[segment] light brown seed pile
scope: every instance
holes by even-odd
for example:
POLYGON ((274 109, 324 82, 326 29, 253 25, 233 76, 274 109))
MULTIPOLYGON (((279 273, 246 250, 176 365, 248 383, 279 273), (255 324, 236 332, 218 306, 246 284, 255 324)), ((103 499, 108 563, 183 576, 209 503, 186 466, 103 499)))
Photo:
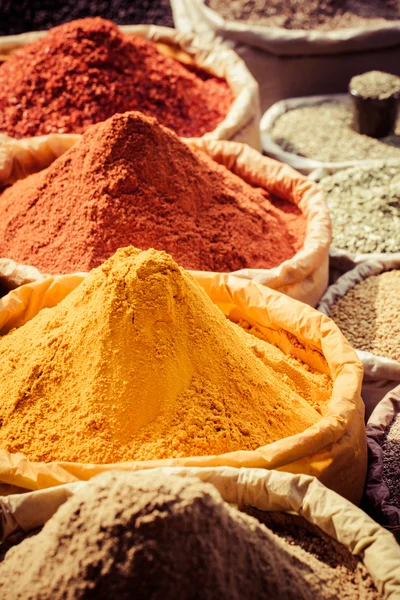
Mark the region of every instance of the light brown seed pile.
POLYGON ((353 77, 350 82, 350 91, 355 94, 363 98, 377 98, 382 100, 398 94, 400 91, 400 77, 389 73, 378 71, 370 71, 353 77))
POLYGON ((338 325, 349 342, 358 350, 366 351, 395 360, 400 362, 400 270, 392 270, 377 275, 371 276, 357 284, 333 305, 330 316, 338 325))
POLYGON ((396 129, 396 135, 385 138, 379 140, 359 133, 352 129, 352 110, 350 102, 327 101, 319 104, 289 110, 277 119, 272 127, 271 136, 274 142, 286 151, 315 160, 327 162, 333 162, 394 157, 400 157, 400 122, 398 121, 396 129))

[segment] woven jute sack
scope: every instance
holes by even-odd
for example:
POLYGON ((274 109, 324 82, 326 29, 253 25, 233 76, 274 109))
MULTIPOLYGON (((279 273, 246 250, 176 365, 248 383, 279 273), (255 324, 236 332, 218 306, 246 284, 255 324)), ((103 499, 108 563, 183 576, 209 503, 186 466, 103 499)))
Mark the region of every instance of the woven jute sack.
MULTIPOLYGON (((271 269, 244 269, 234 272, 238 276, 261 283, 315 307, 328 285, 329 248, 331 237, 331 223, 325 197, 318 185, 287 166, 262 156, 260 153, 244 144, 206 139, 191 139, 186 141, 192 147, 203 150, 218 163, 223 165, 250 184, 264 188, 274 195, 294 203, 300 208, 307 220, 306 237, 302 249, 290 259, 271 269)), ((37 144, 37 138, 24 139, 25 149, 32 143, 32 153, 36 155, 43 143, 37 144)), ((0 277, 7 264, 4 260, 3 267, 0 262, 0 277)), ((23 167, 20 161, 18 169, 20 173, 23 167)), ((0 181, 1 179, 1 157, 0 159, 0 181)), ((10 281, 9 288, 13 286, 10 281)))
MULTIPOLYGON (((205 139, 215 139, 239 141, 259 149, 260 145, 259 129, 260 113, 258 85, 241 58, 232 50, 210 43, 205 43, 198 37, 188 34, 182 34, 171 28, 149 25, 128 25, 119 27, 124 34, 134 34, 156 43, 161 52, 185 64, 193 64, 204 69, 213 74, 226 80, 236 98, 224 120, 212 131, 205 134, 205 139)), ((6 60, 11 54, 24 46, 45 36, 47 32, 41 31, 17 35, 0 37, 0 60, 6 60)))
MULTIPOLYGON (((152 469, 153 474, 166 479, 171 475, 183 477, 195 477, 214 486, 226 502, 237 505, 241 511, 249 507, 255 508, 263 514, 272 511, 281 513, 290 512, 301 516, 333 539, 342 544, 354 555, 362 560, 379 592, 384 600, 395 600, 400 598, 400 548, 391 534, 378 525, 360 509, 324 486, 314 477, 257 469, 222 467, 166 467, 152 469)), ((4 540, 11 534, 18 531, 29 531, 46 523, 63 503, 85 486, 87 482, 78 482, 64 485, 49 489, 4 497, 0 497, 0 539, 4 540)))
MULTIPOLYGON (((389 358, 377 355, 371 352, 362 351, 355 348, 356 352, 364 367, 364 376, 362 388, 362 396, 366 406, 366 418, 368 419, 378 402, 390 391, 396 386, 400 384, 400 362, 389 358)), ((400 253, 387 255, 382 258, 363 262, 343 275, 331 286, 327 290, 322 298, 318 308, 323 314, 330 316, 332 305, 358 283, 370 276, 379 274, 392 269, 400 269, 400 253)))
POLYGON ((220 43, 235 50, 243 59, 260 85, 261 105, 263 111, 279 100, 286 98, 315 94, 345 92, 352 76, 371 70, 380 70, 400 74, 398 55, 400 43, 400 21, 392 21, 370 28, 363 27, 329 31, 309 30, 291 30, 280 27, 268 27, 258 24, 227 20, 215 11, 206 6, 204 0, 171 0, 175 27, 185 33, 194 33, 205 39, 220 43))
MULTIPOLYGON (((360 501, 366 473, 366 441, 364 419, 364 406, 360 396, 362 373, 361 363, 334 323, 316 310, 266 287, 230 275, 193 272, 194 277, 209 296, 225 315, 235 320, 244 320, 255 326, 273 344, 277 346, 286 354, 290 354, 331 377, 333 381, 332 395, 326 410, 320 421, 299 434, 282 439, 253 451, 236 451, 217 456, 206 456, 124 463, 117 465, 78 464, 65 462, 35 463, 22 454, 12 454, 4 449, 0 451, 0 482, 34 490, 79 480, 86 480, 101 472, 114 468, 141 469, 163 466, 213 466, 260 467, 316 476, 326 485, 356 503, 360 501)), ((18 288, 0 300, 0 336, 32 319, 42 308, 55 306, 85 278, 84 273, 47 278, 18 288)))
MULTIPOLYGON (((385 440, 388 429, 396 416, 400 413, 400 384, 380 401, 369 418, 367 425, 368 461, 368 470, 363 502, 368 512, 375 520, 393 533, 400 543, 400 509, 394 505, 390 497, 390 491, 383 477, 383 457, 385 440)), ((400 454, 398 460, 400 472, 400 454)))

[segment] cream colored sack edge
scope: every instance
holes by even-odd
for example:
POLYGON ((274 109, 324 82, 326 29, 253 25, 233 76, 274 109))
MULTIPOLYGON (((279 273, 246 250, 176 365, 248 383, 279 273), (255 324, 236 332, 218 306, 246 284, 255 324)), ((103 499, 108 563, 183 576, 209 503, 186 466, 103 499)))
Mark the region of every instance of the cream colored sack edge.
POLYGON ((187 139, 187 143, 206 152, 217 162, 222 164, 249 183, 264 187, 281 198, 288 198, 298 205, 306 217, 308 222, 304 247, 290 259, 271 269, 243 269, 233 273, 243 278, 253 280, 313 306, 317 304, 328 285, 329 247, 331 240, 331 224, 329 212, 323 192, 316 183, 312 182, 289 167, 274 160, 264 157, 254 149, 240 143, 201 139, 187 139))
MULTIPOLYGON (((276 442, 253 451, 241 451, 214 456, 125 463, 114 465, 87 465, 61 462, 45 463, 32 463, 23 454, 12 454, 4 450, 0 450, 0 481, 30 489, 37 489, 89 478, 110 468, 139 469, 161 466, 220 466, 277 468, 286 471, 318 476, 322 482, 356 503, 360 501, 366 473, 366 439, 364 421, 364 408, 360 395, 362 367, 353 350, 330 319, 307 306, 260 285, 227 275, 218 275, 202 272, 192 272, 196 279, 207 293, 226 315, 235 314, 266 330, 281 328, 291 332, 302 341, 321 351, 326 358, 334 381, 333 390, 327 413, 319 422, 302 433, 276 442)), ((0 300, 0 335, 32 318, 41 308, 55 305, 82 281, 84 274, 52 277, 19 288, 0 300)), ((299 359, 309 355, 299 350, 299 359)))
MULTIPOLYGON (((235 96, 234 102, 226 117, 215 129, 204 135, 205 139, 212 139, 233 140, 244 142, 260 150, 259 124, 260 120, 260 105, 258 84, 247 68, 244 62, 234 51, 227 48, 209 44, 205 48, 199 38, 190 34, 182 34, 171 28, 148 25, 128 25, 119 27, 123 33, 134 34, 159 44, 165 44, 171 47, 189 54, 195 63, 227 81, 235 96)), ((45 31, 10 36, 0 37, 0 54, 8 54, 13 50, 21 47, 46 35, 45 31)))
POLYGON ((199 32, 211 32, 225 40, 246 44, 278 56, 321 55, 335 54, 385 48, 400 44, 400 20, 394 21, 388 21, 388 25, 381 25, 371 28, 350 28, 327 31, 311 30, 290 30, 280 27, 270 27, 237 21, 225 20, 218 12, 204 5, 204 0, 171 0, 175 27, 182 31, 192 31, 194 25, 199 32))
MULTIPOLYGON (((346 547, 353 554, 361 558, 369 572, 379 592, 385 600, 395 600, 400 598, 400 548, 391 534, 377 524, 363 512, 345 499, 325 487, 317 479, 303 475, 293 475, 281 472, 256 469, 238 469, 226 467, 212 468, 192 468, 166 467, 154 469, 154 474, 167 477, 172 474, 184 477, 194 476, 216 487, 224 501, 238 505, 240 510, 249 505, 263 511, 292 511, 300 515, 346 547)), ((0 498, 0 509, 2 528, 1 534, 3 538, 20 529, 27 531, 44 524, 67 499, 87 484, 80 482, 42 491, 0 498)))

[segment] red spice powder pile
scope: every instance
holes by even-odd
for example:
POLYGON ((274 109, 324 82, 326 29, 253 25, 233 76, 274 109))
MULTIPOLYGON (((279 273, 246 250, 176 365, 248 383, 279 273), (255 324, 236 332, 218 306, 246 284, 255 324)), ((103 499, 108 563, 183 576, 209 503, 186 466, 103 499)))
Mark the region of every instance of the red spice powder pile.
POLYGON ((124 36, 112 22, 96 17, 71 22, 53 29, 44 38, 21 49, 0 67, 0 130, 14 137, 22 137, 65 132, 82 133, 88 126, 106 119, 115 114, 137 109, 147 115, 156 117, 158 121, 182 136, 201 136, 214 129, 226 116, 234 99, 232 92, 225 81, 194 69, 188 69, 177 61, 160 53, 155 44, 137 36, 124 36))
POLYGON ((80 141, 45 170, 16 183, 0 195, 0 254, 20 262, 32 264, 45 272, 54 273, 88 270, 101 264, 120 247, 131 245, 144 249, 153 248, 166 251, 185 268, 219 271, 230 271, 246 267, 267 268, 275 266, 294 255, 302 246, 305 234, 306 220, 296 205, 287 201, 274 198, 266 191, 251 186, 201 152, 192 149, 170 130, 138 112, 129 112, 112 118, 89 129, 80 141))

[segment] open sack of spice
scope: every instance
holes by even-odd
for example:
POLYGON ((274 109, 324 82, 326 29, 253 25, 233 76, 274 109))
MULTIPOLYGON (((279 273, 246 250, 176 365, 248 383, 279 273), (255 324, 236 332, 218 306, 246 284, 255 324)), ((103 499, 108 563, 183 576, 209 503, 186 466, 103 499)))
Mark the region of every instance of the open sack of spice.
POLYGON ((380 139, 359 133, 353 127, 353 114, 352 101, 349 94, 332 94, 283 100, 275 104, 263 115, 260 126, 263 151, 269 156, 286 163, 301 172, 307 174, 322 170, 326 173, 333 173, 340 169, 363 166, 378 167, 382 160, 395 159, 400 163, 400 130, 397 124, 393 134, 380 139))
POLYGON ((349 78, 372 66, 399 73, 398 52, 400 41, 399 12, 398 5, 390 0, 330 0, 324 3, 319 0, 308 0, 300 3, 296 0, 230 0, 171 0, 175 26, 181 32, 195 33, 205 39, 216 40, 233 49, 241 56, 259 84, 262 109, 266 109, 283 98, 300 97, 312 94, 343 92, 349 78))
POLYGON ((397 253, 378 260, 365 261, 343 275, 328 289, 322 298, 318 309, 335 321, 346 338, 355 349, 364 366, 364 377, 362 391, 362 396, 366 406, 366 417, 368 418, 379 401, 400 382, 400 254, 397 253))
POLYGON ((247 146, 238 143, 199 139, 185 140, 137 111, 118 115, 89 129, 79 142, 44 170, 12 185, 0 194, 0 255, 21 263, 33 265, 43 273, 57 274, 88 270, 99 265, 121 246, 132 245, 145 249, 152 247, 169 252, 184 268, 222 272, 234 272, 243 277, 252 279, 315 306, 328 284, 328 256, 331 233, 329 212, 322 192, 318 186, 286 166, 266 158, 247 146))
POLYGON ((0 589, 4 600, 28 593, 31 600, 61 598, 68 591, 69 595, 130 598, 134 588, 136 598, 239 598, 246 597, 302 600, 330 600, 347 599, 382 600, 399 598, 400 576, 399 570, 400 550, 392 535, 380 527, 359 509, 311 477, 256 469, 212 468, 167 468, 138 472, 111 471, 86 482, 75 483, 48 490, 0 498, 2 537, 10 536, 2 547, 10 548, 0 564, 0 589), (22 530, 30 535, 24 542, 22 530))
POLYGON ((82 133, 91 125, 128 110, 138 110, 157 119, 181 136, 237 140, 259 148, 259 109, 258 86, 241 59, 232 51, 212 45, 205 47, 195 37, 181 34, 172 29, 147 25, 118 27, 110 21, 99 18, 89 18, 68 23, 45 32, 0 38, 0 54, 10 57, 0 65, 0 132, 16 138, 65 133, 73 134, 82 133))
POLYGON ((334 173, 320 172, 311 175, 321 186, 325 192, 332 221, 332 245, 330 249, 330 280, 333 284, 340 275, 352 269, 365 260, 379 260, 400 251, 400 160, 391 159, 372 166, 367 164, 338 170, 334 173))
POLYGON ((191 275, 179 266, 166 253, 153 250, 141 251, 131 247, 123 249, 87 276, 79 274, 53 277, 17 288, 0 301, 0 419, 0 481, 28 489, 44 488, 90 477, 113 468, 142 469, 166 465, 259 467, 274 468, 317 475, 322 482, 356 503, 360 500, 366 470, 366 447, 363 404, 360 395, 362 365, 333 322, 310 307, 266 287, 230 275, 195 272, 191 275))
POLYGON ((376 521, 391 531, 400 542, 400 433, 400 384, 380 401, 369 418, 367 425, 368 459, 368 472, 363 501, 367 510, 376 521))

